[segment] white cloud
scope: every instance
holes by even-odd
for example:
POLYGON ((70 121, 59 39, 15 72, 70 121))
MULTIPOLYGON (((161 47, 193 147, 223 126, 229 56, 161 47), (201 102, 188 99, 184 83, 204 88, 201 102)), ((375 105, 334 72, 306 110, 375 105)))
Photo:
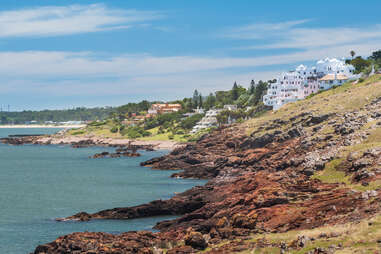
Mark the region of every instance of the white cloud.
POLYGON ((353 49, 359 54, 365 55, 380 48, 380 43, 369 43, 364 43, 341 45, 330 47, 315 48, 294 53, 287 53, 275 55, 252 57, 220 57, 182 56, 160 57, 147 54, 125 55, 105 58, 95 53, 89 52, 59 52, 37 51, 11 52, 0 52, 0 76, 10 78, 24 77, 37 78, 57 78, 55 79, 70 77, 109 77, 118 78, 125 77, 132 78, 142 76, 154 76, 187 73, 200 73, 210 71, 223 70, 235 68, 272 66, 288 64, 296 64, 302 62, 320 59, 328 56, 333 57, 341 57, 349 54, 348 52, 353 49))
POLYGON ((304 24, 311 20, 305 19, 303 20, 299 20, 282 22, 278 23, 259 23, 251 24, 235 28, 231 28, 226 30, 222 35, 222 37, 226 37, 236 39, 262 39, 269 36, 276 36, 276 35, 292 28, 299 25, 304 24))
POLYGON ((297 21, 291 21, 280 23, 265 23, 253 24, 231 29, 229 29, 223 33, 223 36, 243 40, 252 40, 255 45, 237 48, 246 50, 251 49, 295 49, 308 50, 320 48, 325 48, 349 45, 353 45, 373 43, 377 43, 381 44, 381 24, 364 27, 306 27, 306 26, 310 20, 299 20, 297 21), (265 41, 271 41, 266 43, 258 42, 258 38, 265 41))
POLYGON ((102 4, 93 4, 89 5, 52 6, 10 11, 4 11, 0 12, 0 37, 16 37, 39 36, 52 36, 74 34, 120 29, 126 29, 144 22, 155 20, 163 17, 163 14, 152 11, 124 10, 109 8, 102 4))

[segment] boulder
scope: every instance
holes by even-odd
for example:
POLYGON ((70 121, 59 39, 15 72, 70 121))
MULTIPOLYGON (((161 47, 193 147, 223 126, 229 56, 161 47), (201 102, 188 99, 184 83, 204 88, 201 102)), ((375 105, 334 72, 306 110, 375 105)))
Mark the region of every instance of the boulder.
POLYGON ((203 235, 199 232, 191 231, 185 236, 184 241, 185 241, 185 245, 191 246, 192 248, 200 250, 204 250, 208 245, 207 241, 204 239, 203 235))

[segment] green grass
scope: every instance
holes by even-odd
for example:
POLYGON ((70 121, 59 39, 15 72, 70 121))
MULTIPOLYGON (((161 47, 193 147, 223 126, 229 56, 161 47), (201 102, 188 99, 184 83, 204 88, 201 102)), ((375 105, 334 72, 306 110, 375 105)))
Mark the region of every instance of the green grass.
POLYGON ((321 171, 319 171, 312 176, 313 179, 317 179, 323 182, 328 183, 343 183, 347 185, 351 184, 350 183, 350 176, 347 176, 345 172, 344 171, 340 171, 337 169, 339 166, 343 161, 343 159, 336 159, 326 164, 325 168, 321 171))

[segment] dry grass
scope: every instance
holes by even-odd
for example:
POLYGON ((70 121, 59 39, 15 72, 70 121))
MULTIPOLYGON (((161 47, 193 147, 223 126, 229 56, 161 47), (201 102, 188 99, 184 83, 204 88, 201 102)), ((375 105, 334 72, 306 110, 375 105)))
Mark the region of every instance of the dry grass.
POLYGON ((283 233, 272 233, 256 235, 253 235, 249 242, 256 242, 265 239, 267 243, 272 243, 272 247, 260 249, 259 248, 252 250, 241 252, 242 253, 280 253, 280 248, 274 247, 282 242, 289 244, 293 241, 297 240, 299 236, 305 236, 316 240, 307 242, 305 247, 298 249, 291 249, 287 251, 287 253, 294 254, 299 254, 306 253, 318 247, 327 248, 333 245, 337 246, 340 244, 342 247, 334 252, 339 254, 352 253, 380 253, 381 246, 377 241, 381 239, 381 215, 358 223, 349 223, 341 225, 321 227, 309 230, 296 230, 283 233), (320 237, 324 235, 329 237, 320 237))

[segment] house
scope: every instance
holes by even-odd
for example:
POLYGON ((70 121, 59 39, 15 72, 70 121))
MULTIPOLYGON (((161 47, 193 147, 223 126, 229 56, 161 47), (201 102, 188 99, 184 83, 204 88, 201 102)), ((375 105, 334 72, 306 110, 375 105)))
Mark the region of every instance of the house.
POLYGON ((237 110, 237 105, 224 105, 223 109, 226 110, 233 111, 237 110))
POLYGON ((320 79, 319 80, 319 86, 320 90, 326 90, 331 88, 334 86, 342 85, 343 84, 349 80, 349 79, 346 75, 342 74, 338 74, 334 73, 336 74, 328 74, 323 77, 320 79))
POLYGON ((345 60, 340 60, 333 58, 326 58, 326 59, 318 61, 315 66, 309 68, 303 65, 298 66, 296 69, 288 72, 284 72, 280 75, 275 83, 270 84, 267 93, 263 98, 264 105, 272 106, 275 111, 287 103, 303 99, 312 94, 317 92, 321 89, 328 89, 335 85, 340 85, 344 83, 348 80, 358 78, 359 76, 354 74, 355 68, 351 65, 345 64, 345 60))
POLYGON ((152 104, 150 109, 148 110, 148 114, 159 114, 176 112, 180 111, 182 108, 181 104, 170 104, 166 103, 164 104, 152 104))

